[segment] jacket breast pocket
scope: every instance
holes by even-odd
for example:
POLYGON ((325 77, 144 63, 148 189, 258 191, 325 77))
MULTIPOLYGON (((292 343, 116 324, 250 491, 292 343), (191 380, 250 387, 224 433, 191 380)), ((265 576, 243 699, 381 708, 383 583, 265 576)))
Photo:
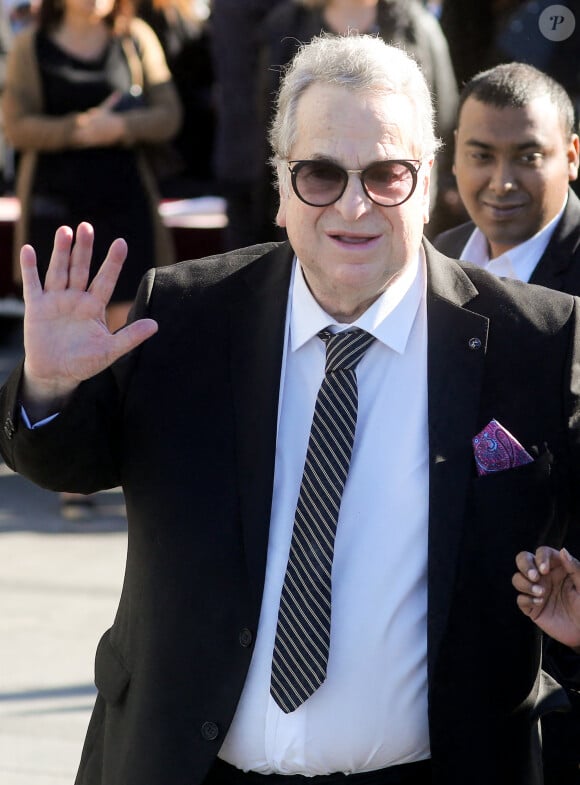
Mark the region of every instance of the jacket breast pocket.
POLYGON ((98 645, 95 660, 95 683, 99 692, 108 704, 113 705, 120 703, 124 696, 131 678, 131 674, 124 664, 119 654, 110 642, 110 630, 107 630, 101 638, 98 645))
MULTIPOLYGON (((546 448, 535 461, 525 465, 472 480, 470 489, 464 535, 464 555, 484 581, 494 584, 502 574, 501 581, 510 578, 515 569, 515 555, 522 550, 534 550, 539 544, 553 544, 558 528, 555 524, 556 502, 556 484, 554 474, 553 456, 546 448)), ((508 581, 508 591, 512 587, 508 581)))
POLYGON ((553 471, 553 455, 545 448, 536 460, 524 465, 474 479, 472 483, 471 493, 472 515, 483 524, 487 523, 491 525, 505 517, 506 522, 512 521, 511 529, 517 528, 520 523, 525 531, 535 521, 546 521, 551 515, 555 489, 553 471))

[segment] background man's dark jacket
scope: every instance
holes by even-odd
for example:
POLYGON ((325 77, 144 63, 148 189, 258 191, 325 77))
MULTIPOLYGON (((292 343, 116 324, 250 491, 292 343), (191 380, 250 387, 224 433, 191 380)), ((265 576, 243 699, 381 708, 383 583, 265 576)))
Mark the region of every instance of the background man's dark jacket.
MULTIPOLYGON (((546 785, 570 785, 580 783, 580 695, 577 690, 580 668, 580 656, 549 639, 545 639, 545 668, 567 687, 573 713, 552 713, 543 722, 543 742, 546 785)), ((578 296, 580 292, 580 200, 570 188, 567 205, 546 248, 532 274, 529 282, 578 296)), ((454 258, 459 258, 475 226, 471 221, 437 236, 433 244, 443 253, 454 258)), ((567 544, 575 554, 580 552, 580 531, 575 533, 567 544)))
MULTIPOLYGON (((580 292, 580 199, 569 188, 567 205, 544 252, 532 274, 529 282, 578 296, 580 292)), ((432 242, 440 252, 455 259, 459 258, 476 225, 470 221, 441 233, 432 242)))

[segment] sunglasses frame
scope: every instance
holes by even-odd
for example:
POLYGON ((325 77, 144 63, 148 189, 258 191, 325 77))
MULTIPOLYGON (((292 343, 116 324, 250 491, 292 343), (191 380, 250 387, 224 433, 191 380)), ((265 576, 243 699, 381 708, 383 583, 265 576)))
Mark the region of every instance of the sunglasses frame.
POLYGON ((290 172, 293 191, 302 202, 310 206, 319 207, 325 207, 335 203, 342 197, 347 187, 349 174, 358 174, 365 195, 375 204, 385 207, 393 207, 401 205, 411 198, 416 189, 418 180, 418 172, 422 164, 420 159, 387 159, 373 162, 363 169, 346 169, 335 162, 322 159, 301 159, 286 161, 290 172), (380 202, 369 193, 364 181, 364 176, 373 166, 384 163, 402 164, 411 174, 413 183, 409 194, 401 201, 387 204, 380 202), (307 201, 300 193, 297 186, 297 175, 306 164, 321 163, 329 165, 346 174, 342 188, 337 196, 330 201, 322 204, 317 204, 307 201))

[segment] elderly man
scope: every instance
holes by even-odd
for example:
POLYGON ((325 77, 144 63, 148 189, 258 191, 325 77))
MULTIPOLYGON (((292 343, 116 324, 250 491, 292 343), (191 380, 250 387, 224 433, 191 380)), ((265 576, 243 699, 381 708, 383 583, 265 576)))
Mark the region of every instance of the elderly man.
POLYGON ((127 501, 129 540, 125 581, 116 619, 99 644, 95 663, 98 694, 78 773, 78 785, 242 784, 523 785, 540 782, 538 719, 546 707, 537 630, 518 609, 510 582, 515 554, 545 544, 558 546, 579 502, 580 386, 577 340, 578 304, 574 298, 504 281, 441 256, 421 236, 428 213, 429 176, 437 146, 429 90, 414 60, 375 37, 318 37, 299 51, 282 83, 272 137, 280 189, 279 223, 288 229, 289 243, 260 246, 150 272, 138 292, 133 323, 112 336, 105 327, 104 310, 126 250, 122 240, 115 241, 97 277, 86 287, 92 235, 88 225, 79 226, 73 248, 70 228, 59 229, 44 289, 39 284, 33 249, 25 246, 21 256, 26 305, 25 360, 1 390, 1 447, 8 464, 45 487, 88 492, 122 483, 127 501))

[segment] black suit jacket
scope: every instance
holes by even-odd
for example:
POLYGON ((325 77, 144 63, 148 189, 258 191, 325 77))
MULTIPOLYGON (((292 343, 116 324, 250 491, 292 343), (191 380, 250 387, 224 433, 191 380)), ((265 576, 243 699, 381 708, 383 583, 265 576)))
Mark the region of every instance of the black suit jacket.
MULTIPOLYGON (((246 676, 258 623, 264 577, 273 482, 278 397, 292 252, 287 244, 258 247, 151 271, 140 288, 135 313, 157 318, 160 332, 114 368, 81 385, 60 416, 41 429, 27 430, 18 416, 19 369, 0 391, 0 447, 9 465, 44 487, 88 492, 122 484, 126 495, 129 535, 126 575, 116 619, 99 644, 96 660, 97 699, 85 743, 77 782, 81 785, 195 785, 202 782, 230 725, 246 676)), ((540 782, 537 754, 537 719, 542 710, 539 636, 533 624, 518 611, 511 582, 515 553, 545 542, 557 545, 576 509, 580 463, 580 367, 577 343, 578 300, 517 282, 506 282, 441 256, 426 242, 428 269, 429 498, 428 637, 429 719, 435 785, 527 785, 540 782), (495 416, 537 457, 530 465, 485 478, 477 478, 470 440, 495 416)))
MULTIPOLYGON (((580 782, 580 697, 577 691, 577 673, 580 666, 580 657, 567 648, 545 637, 544 661, 546 669, 568 688, 568 695, 574 713, 550 714, 543 723, 543 751, 545 763, 545 771, 550 783, 571 782, 580 782)), ((575 295, 580 295, 580 200, 569 187, 567 205, 544 252, 532 273, 530 282, 575 295)), ((460 256, 476 224, 470 221, 438 235, 433 244, 443 253, 456 258, 460 256)), ((576 531, 569 538, 568 547, 575 553, 580 551, 580 532, 576 531)))
MULTIPOLYGON (((533 272, 529 282, 574 295, 580 295, 580 200, 569 187, 567 205, 543 254, 533 272)), ((475 226, 474 222, 470 221, 439 234, 433 242, 436 248, 443 253, 453 258, 459 258, 475 226)))

